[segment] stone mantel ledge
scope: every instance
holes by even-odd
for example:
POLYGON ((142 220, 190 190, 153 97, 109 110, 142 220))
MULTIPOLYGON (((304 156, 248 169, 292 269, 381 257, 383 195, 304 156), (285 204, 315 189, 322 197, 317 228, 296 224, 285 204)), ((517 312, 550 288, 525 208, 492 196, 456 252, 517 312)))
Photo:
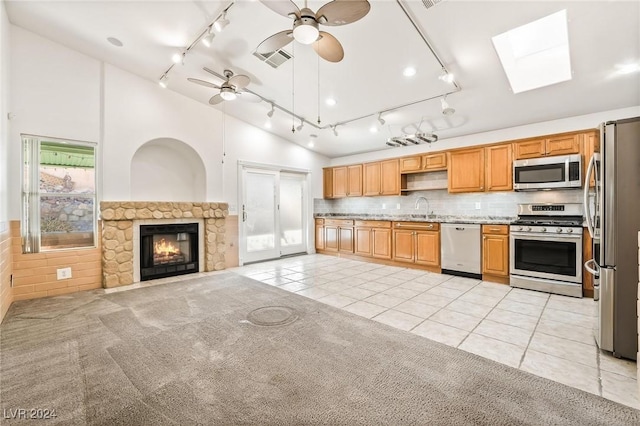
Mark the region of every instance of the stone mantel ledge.
POLYGON ((211 202, 165 202, 143 201, 102 201, 100 205, 100 213, 102 221, 102 253, 103 287, 107 288, 133 284, 133 262, 134 258, 133 247, 133 228, 135 220, 174 219, 194 218, 204 220, 204 271, 225 270, 225 219, 228 214, 228 204, 211 202))

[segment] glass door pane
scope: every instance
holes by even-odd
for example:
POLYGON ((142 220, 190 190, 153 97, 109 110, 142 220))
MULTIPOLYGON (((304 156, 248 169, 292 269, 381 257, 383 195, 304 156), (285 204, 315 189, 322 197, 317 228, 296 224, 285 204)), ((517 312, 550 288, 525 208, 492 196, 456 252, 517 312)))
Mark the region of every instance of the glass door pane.
POLYGON ((281 173, 280 178, 280 241, 282 254, 289 254, 298 253, 306 251, 306 243, 305 224, 304 194, 305 176, 298 174, 291 174, 281 173))
POLYGON ((279 251, 276 246, 275 236, 277 227, 276 216, 276 180, 278 175, 274 172, 245 169, 243 211, 243 223, 246 246, 244 263, 279 257, 279 251))

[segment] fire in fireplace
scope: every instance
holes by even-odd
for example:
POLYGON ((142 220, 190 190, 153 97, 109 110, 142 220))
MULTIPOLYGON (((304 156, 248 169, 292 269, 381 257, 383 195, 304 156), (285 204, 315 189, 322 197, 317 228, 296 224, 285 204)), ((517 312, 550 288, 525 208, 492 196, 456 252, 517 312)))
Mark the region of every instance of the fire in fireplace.
POLYGON ((158 278, 199 272, 198 257, 198 224, 194 223, 184 224, 140 225, 140 277, 142 281, 158 278))

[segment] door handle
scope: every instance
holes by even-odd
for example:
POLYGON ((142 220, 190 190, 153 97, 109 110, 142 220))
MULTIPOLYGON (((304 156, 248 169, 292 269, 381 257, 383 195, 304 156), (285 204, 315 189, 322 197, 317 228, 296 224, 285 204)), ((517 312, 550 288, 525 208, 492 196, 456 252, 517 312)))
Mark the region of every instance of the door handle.
POLYGON ((600 273, 600 268, 597 264, 594 259, 591 259, 584 263, 584 268, 590 273, 595 276, 599 275, 600 273), (592 268, 591 264, 592 265, 594 266, 592 268))

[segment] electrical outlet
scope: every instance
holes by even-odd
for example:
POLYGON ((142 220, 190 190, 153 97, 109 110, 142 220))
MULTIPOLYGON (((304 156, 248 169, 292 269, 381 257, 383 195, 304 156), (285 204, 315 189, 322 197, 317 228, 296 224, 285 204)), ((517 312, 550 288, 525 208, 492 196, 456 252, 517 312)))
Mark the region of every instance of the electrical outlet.
POLYGON ((475 205, 475 209, 477 210, 481 209, 481 202, 476 202, 475 205))
POLYGON ((397 202, 396 207, 398 210, 401 208, 401 204, 399 203, 398 204, 397 202))
POLYGON ((72 272, 70 267, 66 267, 68 268, 61 268, 57 269, 57 280, 68 279, 72 277, 72 272))
POLYGON ((386 204, 384 203, 383 202, 382 207, 383 210, 386 209, 386 204))

